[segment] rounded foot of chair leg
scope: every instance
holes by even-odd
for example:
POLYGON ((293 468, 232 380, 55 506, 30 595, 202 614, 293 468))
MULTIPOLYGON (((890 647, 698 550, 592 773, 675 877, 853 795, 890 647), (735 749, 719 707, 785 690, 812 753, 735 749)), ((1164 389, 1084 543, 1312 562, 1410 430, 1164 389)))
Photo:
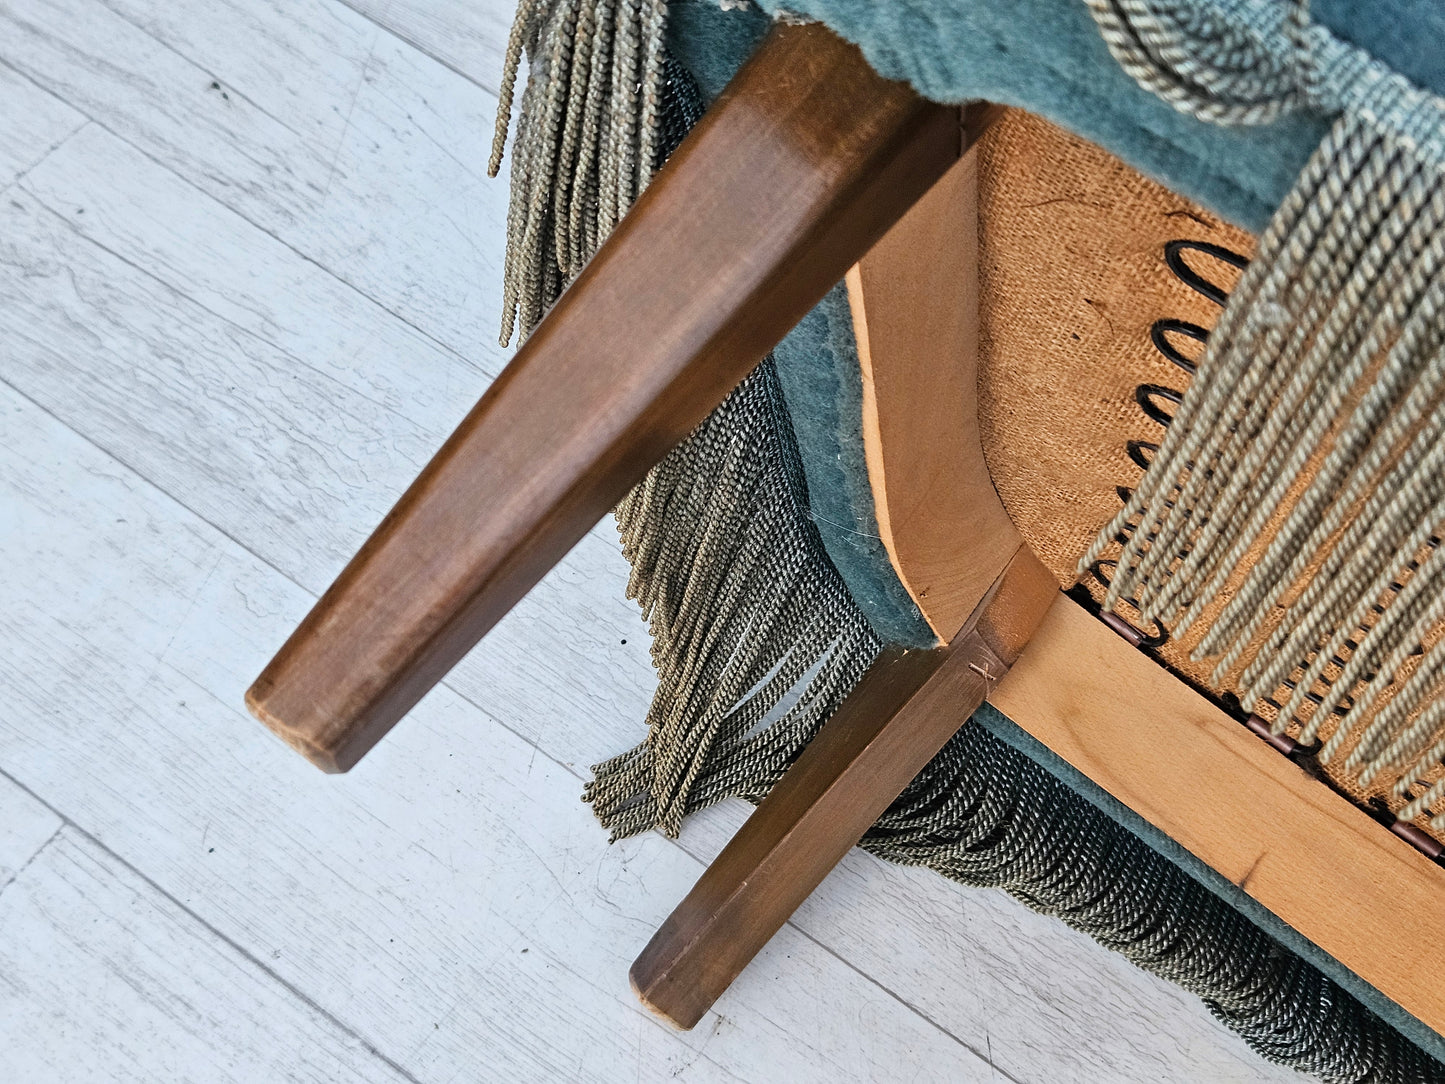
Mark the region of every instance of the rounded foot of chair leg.
POLYGON ((707 1008, 697 1009, 693 1006, 670 1005, 666 1004, 669 1000, 665 995, 656 1001, 653 996, 657 991, 657 983, 649 981, 649 969, 646 964, 646 953, 629 968, 629 982, 634 993, 641 1003, 652 1013, 673 1027, 682 1030, 690 1030, 698 1023, 707 1008))

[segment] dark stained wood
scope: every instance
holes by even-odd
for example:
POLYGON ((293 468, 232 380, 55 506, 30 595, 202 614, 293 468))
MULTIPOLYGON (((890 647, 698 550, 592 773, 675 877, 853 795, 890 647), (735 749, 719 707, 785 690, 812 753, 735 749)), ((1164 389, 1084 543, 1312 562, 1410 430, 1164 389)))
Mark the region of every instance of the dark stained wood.
POLYGON ((649 1007, 679 1027, 692 1028, 739 973, 981 703, 1007 671, 1059 592, 1052 576, 1026 548, 1020 548, 958 636, 948 647, 910 651, 888 648, 654 936, 630 971, 633 988, 649 1007))
POLYGON ((508 366, 246 694, 252 711, 294 747, 326 770, 347 770, 673 446, 682 439, 960 155, 959 111, 925 102, 904 86, 878 78, 856 50, 819 26, 776 29, 508 366))

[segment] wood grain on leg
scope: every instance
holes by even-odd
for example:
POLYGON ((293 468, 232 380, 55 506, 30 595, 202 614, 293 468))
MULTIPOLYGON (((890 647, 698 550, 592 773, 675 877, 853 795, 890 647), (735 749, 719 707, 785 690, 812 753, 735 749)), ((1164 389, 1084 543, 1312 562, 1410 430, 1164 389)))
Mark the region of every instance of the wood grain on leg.
POLYGON ((676 443, 683 439, 777 341, 959 156, 962 134, 957 110, 926 103, 903 85, 879 79, 854 48, 820 27, 787 28, 771 35, 518 354, 256 681, 246 698, 254 713, 297 749, 327 770, 347 770, 676 443))
POLYGON ((692 1028, 741 971, 983 701, 1012 664, 1058 593, 1054 579, 1026 548, 1020 548, 992 586, 974 616, 949 646, 930 650, 887 649, 655 935, 631 969, 633 987, 649 1007, 679 1027, 692 1028))

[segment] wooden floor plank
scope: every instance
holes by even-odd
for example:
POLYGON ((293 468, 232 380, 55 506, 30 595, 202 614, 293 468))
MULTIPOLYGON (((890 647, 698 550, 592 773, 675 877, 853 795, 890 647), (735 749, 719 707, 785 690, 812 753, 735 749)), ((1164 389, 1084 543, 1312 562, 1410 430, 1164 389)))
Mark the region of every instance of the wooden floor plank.
MULTIPOLYGON (((325 272, 99 129, 84 134, 29 178, 4 227, 30 255, 12 270, 31 284, 2 329, 8 340, 24 343, 9 371, 26 392, 313 592, 321 590, 468 404, 471 390, 449 408, 448 389, 471 382, 486 367, 388 330, 384 309, 336 289, 325 272), (405 393, 413 377, 422 389, 414 402, 405 393)), ((926 872, 900 871, 854 854, 800 913, 799 926, 1022 1080, 1036 1073, 1062 1080, 1153 1080, 1203 1066, 1214 1079, 1256 1079, 1268 1072, 1184 993, 1143 975, 1065 928, 990 893, 967 893, 926 872)), ((635 741, 652 682, 642 625, 622 594, 625 568, 604 524, 457 670, 454 687, 574 771, 635 741)), ((692 853, 710 857, 742 812, 732 807, 711 811, 683 840, 692 853)), ((576 844, 615 859, 589 825, 576 844)), ((400 730, 408 757, 424 752, 427 736, 400 730)), ((682 893, 651 885, 661 916, 682 893)), ((238 690, 254 675, 228 667, 225 678, 238 690)), ((487 243, 500 252, 499 226, 487 243)))
POLYGON ((382 747, 349 777, 326 777, 282 749, 240 709, 239 691, 310 596, 33 406, 7 390, 0 402, 0 548, 0 641, 13 646, 1 671, 0 765, 219 931, 421 1080, 473 1078, 480 1064, 499 1079, 615 1079, 620 1071, 646 1078, 830 1080, 852 1075, 947 1080, 988 1079, 989 1065, 842 961, 794 931, 782 935, 728 1001, 695 1032, 681 1035, 649 1017, 625 986, 626 965, 701 865, 657 836, 609 851, 576 796, 577 779, 444 687, 425 700, 411 720, 419 745, 382 747))
POLYGON ((220 320, 262 339, 289 358, 294 369, 312 369, 415 424, 417 430, 440 443, 499 371, 503 360, 485 351, 472 360, 437 343, 337 277, 198 190, 102 127, 91 125, 26 174, 20 186, 70 228, 154 278, 178 290, 220 320))
MULTIPOLYGON (((0 331, 11 348, 3 374, 11 383, 318 595, 418 471, 471 399, 448 406, 438 399, 425 425, 411 421, 208 310, 90 242, 79 230, 116 240, 103 201, 84 196, 54 206, 91 205, 86 215, 58 214, 21 189, 0 207, 0 225, 14 255, 0 264, 0 289, 16 300, 0 310, 0 331)), ((632 722, 643 718, 653 682, 645 630, 634 604, 626 600, 614 529, 604 523, 490 636, 476 658, 489 707, 511 724, 537 730, 560 728, 557 745, 588 733, 567 755, 586 763, 601 759, 630 739, 632 722), (539 711, 535 688, 554 690, 539 711), (594 573, 600 561, 612 569, 606 578, 594 573)), ((272 327, 305 321, 310 308, 294 308, 293 270, 300 259, 283 260, 267 246, 237 245, 216 259, 215 268, 231 268, 233 296, 272 327), (270 259, 278 270, 274 279, 260 273, 270 259)), ((403 395, 414 357, 367 357, 370 383, 386 382, 403 395)), ((419 363, 433 365, 436 382, 478 380, 468 367, 451 357, 432 355, 419 363)), ((197 228, 224 237, 230 224, 224 211, 192 191, 193 201, 221 213, 197 228)), ((134 183, 170 196, 164 172, 153 166, 134 175, 134 183)), ((186 216, 185 205, 161 201, 147 207, 158 218, 186 216)), ((160 260, 149 262, 155 276, 172 273, 160 260)), ((150 259, 139 249, 124 253, 132 263, 150 259)), ((144 231, 154 218, 131 225, 144 231)))
POLYGON ((108 1082, 175 1080, 235 1081, 398 1082, 409 1079, 322 1013, 307 1004, 116 859, 71 829, 65 829, 0 896, 0 1014, 0 1041, 7 1079, 18 1081, 108 1082))
POLYGON ((0 190, 5 189, 20 175, 34 166, 66 138, 86 123, 85 116, 0 62, 0 102, 6 103, 0 111, 0 190))
POLYGON ((145 0, 14 0, 0 9, 0 58, 76 108, 447 345, 477 359, 498 358, 500 253, 494 242, 505 219, 506 187, 484 176, 496 103, 494 96, 335 0, 199 0, 183 4, 145 0))
POLYGON ((15 878, 26 865, 62 826, 62 820, 46 806, 23 789, 0 775, 0 891, 15 878))
POLYGON ((495 93, 498 89, 507 39, 517 4, 504 0, 342 0, 350 7, 390 30, 403 40, 495 93))

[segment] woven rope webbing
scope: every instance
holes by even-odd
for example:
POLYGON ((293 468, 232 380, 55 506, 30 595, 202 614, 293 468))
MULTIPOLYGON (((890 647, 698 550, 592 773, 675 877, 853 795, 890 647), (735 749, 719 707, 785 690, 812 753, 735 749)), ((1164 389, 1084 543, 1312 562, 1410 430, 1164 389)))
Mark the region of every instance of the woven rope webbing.
POLYGON ((1088 0, 1108 45, 1130 74, 1178 108, 1215 123, 1257 123, 1304 105, 1338 117, 1260 241, 1257 255, 1231 296, 1152 465, 1130 499, 1080 562, 1081 574, 1127 534, 1105 603, 1191 639, 1194 658, 1212 660, 1214 685, 1237 692, 1245 709, 1270 716, 1275 734, 1289 730, 1361 788, 1387 781, 1397 818, 1407 822, 1434 808, 1430 826, 1445 831, 1445 696, 1445 548, 1438 546, 1445 523, 1445 105, 1307 21, 1302 4, 1254 2, 1228 24, 1198 17, 1202 5, 1186 0, 1088 0))
MULTIPOLYGON (((711 417, 653 471, 617 512, 633 574, 629 589, 650 619, 660 682, 642 745, 599 766, 586 796, 615 838, 655 828, 675 833, 685 812, 732 795, 759 801, 867 668, 881 645, 831 565, 811 520, 794 438, 770 360, 766 360, 711 417)), ((1262 1056, 1332 1081, 1391 1084, 1445 1080, 1445 1070, 1316 969, 1278 946, 1258 928, 1037 765, 974 723, 960 719, 962 728, 863 839, 862 846, 889 861, 926 866, 967 885, 1003 888, 1035 910, 1058 917, 1144 968, 1188 988, 1262 1056)), ((516 227, 509 238, 508 297, 534 299, 515 310, 525 333, 566 282, 563 261, 544 254, 560 235, 559 219, 532 187, 580 183, 540 172, 538 145, 556 145, 564 112, 550 103, 576 94, 535 58, 527 94, 544 84, 546 100, 524 104, 515 153, 532 164, 513 171, 514 208, 542 207, 536 228, 516 227)), ((697 117, 702 105, 688 75, 665 55, 659 64, 653 142, 659 162, 697 117)), ((602 48, 552 38, 583 33, 576 5, 523 2, 520 40, 543 58, 602 48)), ((639 128, 609 122, 588 162, 642 154, 639 128)), ((600 229, 578 241, 583 261, 604 231, 600 229)), ((617 6, 641 13, 646 4, 622 2, 617 6)))

